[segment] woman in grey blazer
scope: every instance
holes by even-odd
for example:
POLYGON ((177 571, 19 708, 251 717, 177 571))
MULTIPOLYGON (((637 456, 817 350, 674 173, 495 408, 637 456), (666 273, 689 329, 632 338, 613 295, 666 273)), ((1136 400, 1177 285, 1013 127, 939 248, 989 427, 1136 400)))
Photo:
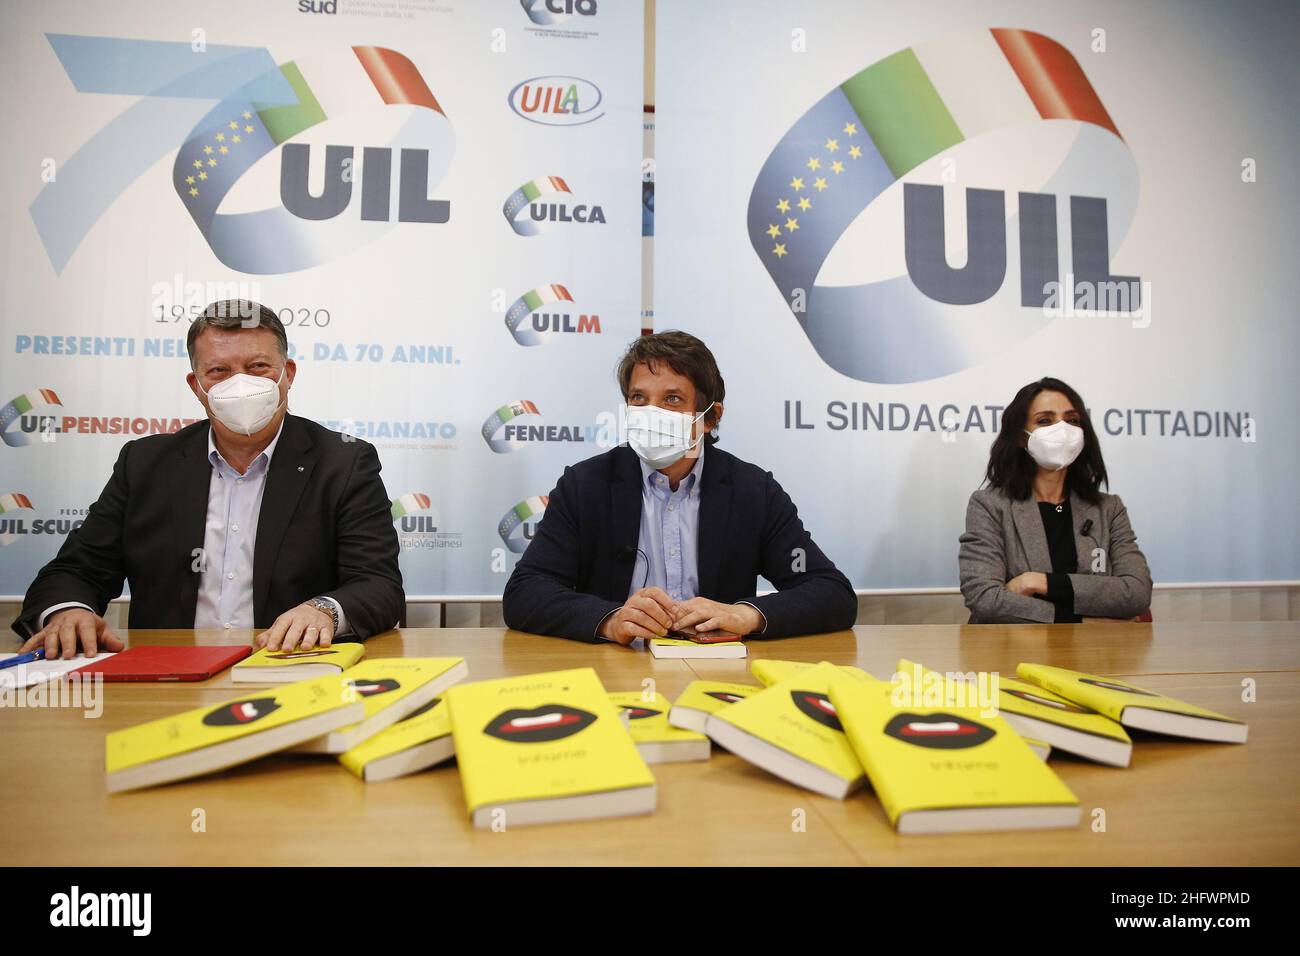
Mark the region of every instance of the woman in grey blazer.
POLYGON ((1005 410, 999 435, 992 446, 984 487, 972 493, 968 506, 965 531, 960 537, 959 562, 961 587, 972 623, 1063 623, 1099 618, 1129 620, 1148 612, 1153 581, 1120 497, 1098 490, 1108 479, 1096 435, 1081 397, 1069 385, 1055 378, 1044 378, 1023 387, 1005 410))

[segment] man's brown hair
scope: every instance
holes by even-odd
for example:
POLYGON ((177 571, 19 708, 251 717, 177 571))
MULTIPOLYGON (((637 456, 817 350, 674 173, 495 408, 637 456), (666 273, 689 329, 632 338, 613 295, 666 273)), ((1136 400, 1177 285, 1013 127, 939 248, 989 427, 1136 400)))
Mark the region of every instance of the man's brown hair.
POLYGON ((282 359, 288 359, 287 332, 276 313, 264 305, 250 300, 219 300, 208 305, 202 313, 191 322, 187 335, 186 346, 192 369, 196 368, 195 344, 198 337, 205 329, 263 328, 273 333, 282 359))
POLYGON ((645 364, 652 374, 657 373, 659 363, 664 363, 675 372, 691 380, 696 389, 696 413, 709 409, 702 420, 711 427, 704 440, 709 445, 717 442, 717 409, 710 406, 724 401, 725 384, 713 355, 706 345, 696 337, 680 330, 670 330, 642 336, 632 342, 617 366, 616 377, 625 401, 628 397, 633 370, 639 364, 645 364))

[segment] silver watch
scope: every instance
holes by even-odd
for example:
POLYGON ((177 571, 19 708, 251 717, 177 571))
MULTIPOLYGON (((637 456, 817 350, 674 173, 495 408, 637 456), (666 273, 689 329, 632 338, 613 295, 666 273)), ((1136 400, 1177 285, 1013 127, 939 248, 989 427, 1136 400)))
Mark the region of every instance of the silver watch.
POLYGON ((328 614, 331 618, 332 624, 332 634, 337 634, 339 626, 338 609, 334 603, 322 597, 314 597, 305 602, 309 605, 328 614))

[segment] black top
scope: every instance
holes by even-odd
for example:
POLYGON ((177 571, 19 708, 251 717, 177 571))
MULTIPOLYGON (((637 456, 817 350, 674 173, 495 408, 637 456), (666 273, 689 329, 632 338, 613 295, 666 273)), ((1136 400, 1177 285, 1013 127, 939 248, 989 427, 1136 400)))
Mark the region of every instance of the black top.
POLYGON ((1052 566, 1051 573, 1047 574, 1048 587, 1047 594, 1040 596, 1054 603, 1056 611, 1054 623, 1068 623, 1079 622, 1083 619, 1073 612, 1074 598, 1072 585, 1068 575, 1078 572, 1077 557, 1070 504, 1068 497, 1061 505, 1040 501, 1038 505, 1046 536, 1052 566))

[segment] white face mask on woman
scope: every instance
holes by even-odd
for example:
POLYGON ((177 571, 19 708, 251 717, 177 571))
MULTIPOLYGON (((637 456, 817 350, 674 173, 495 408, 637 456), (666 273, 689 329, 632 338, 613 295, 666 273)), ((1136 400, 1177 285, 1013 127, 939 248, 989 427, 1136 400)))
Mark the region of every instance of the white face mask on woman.
MULTIPOLYGON (((252 435, 264 428, 272 419, 281 406, 279 386, 284 377, 286 368, 282 368, 280 378, 273 382, 269 378, 242 373, 238 373, 223 380, 204 393, 213 416, 231 430, 246 435, 252 435)), ((200 392, 204 390, 199 383, 200 392)))
POLYGON ((668 467, 680 460, 704 438, 703 432, 698 439, 691 439, 694 424, 717 403, 711 403, 709 407, 695 416, 665 409, 653 405, 626 406, 625 419, 629 445, 638 456, 652 468, 658 470, 668 467))
POLYGON ((1055 471, 1063 470, 1075 461, 1084 446, 1085 436, 1082 428, 1062 420, 1050 425, 1040 427, 1032 431, 1025 431, 1028 435, 1027 451, 1040 467, 1055 471))

